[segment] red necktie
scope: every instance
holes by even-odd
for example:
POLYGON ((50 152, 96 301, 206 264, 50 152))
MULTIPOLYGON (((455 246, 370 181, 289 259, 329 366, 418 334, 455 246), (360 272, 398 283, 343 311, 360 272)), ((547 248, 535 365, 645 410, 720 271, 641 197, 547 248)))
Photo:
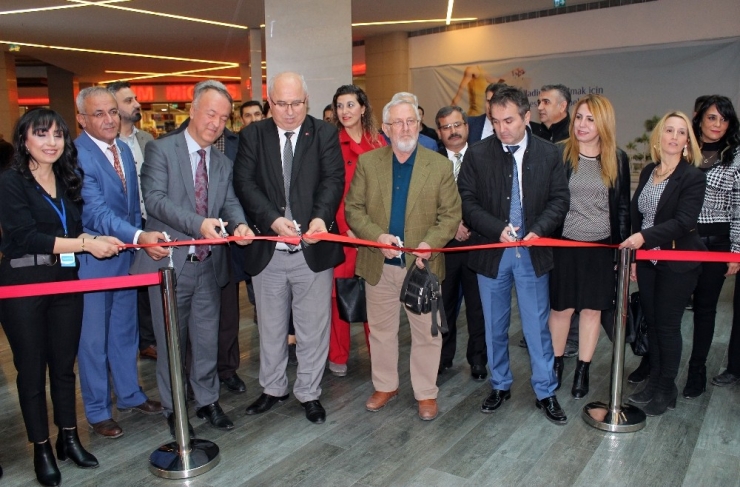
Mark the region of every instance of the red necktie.
MULTIPOLYGON (((206 165, 206 151, 202 149, 197 151, 200 157, 200 160, 196 169, 195 178, 195 193, 196 211, 200 216, 207 217, 208 211, 208 177, 206 165)), ((200 261, 204 260, 208 255, 209 249, 209 245, 199 245, 195 247, 195 254, 200 261)))
POLYGON ((114 168, 122 182, 124 193, 127 193, 127 189, 125 176, 122 167, 115 145, 109 145, 108 150, 112 152, 113 156, 113 164, 114 168))

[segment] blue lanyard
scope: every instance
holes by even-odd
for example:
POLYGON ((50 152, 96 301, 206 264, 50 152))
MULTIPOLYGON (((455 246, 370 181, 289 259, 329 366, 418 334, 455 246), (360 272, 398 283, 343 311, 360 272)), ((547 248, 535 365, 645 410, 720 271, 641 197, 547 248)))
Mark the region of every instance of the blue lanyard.
POLYGON ((64 233, 64 237, 68 236, 66 215, 66 211, 64 203, 60 198, 61 212, 54 203, 51 198, 44 194, 41 195, 47 200, 59 217, 61 221, 63 227, 64 233))

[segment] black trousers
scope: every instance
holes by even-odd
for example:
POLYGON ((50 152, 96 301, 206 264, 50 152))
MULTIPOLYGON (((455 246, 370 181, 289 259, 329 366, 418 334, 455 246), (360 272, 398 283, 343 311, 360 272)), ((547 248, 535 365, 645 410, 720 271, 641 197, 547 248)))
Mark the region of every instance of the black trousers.
POLYGON ((220 319, 218 337, 218 348, 217 367, 219 378, 223 380, 230 378, 236 373, 240 363, 240 357, 238 337, 239 329, 239 284, 233 278, 221 291, 221 304, 220 319))
MULTIPOLYGON (((74 366, 78 348, 82 324, 83 294, 61 294, 35 297, 0 300, 3 316, 2 325, 13 354, 13 360, 17 373, 17 384, 20 407, 30 442, 42 442, 49 437, 46 395, 47 366, 54 413, 54 423, 60 428, 76 427, 75 398, 75 377, 74 366)), ((58 264, 54 266, 34 266, 12 270, 5 259, 0 269, 0 284, 5 285, 34 283, 77 279, 77 271, 73 268, 61 268, 58 264)))
MULTIPOLYGON (((727 270, 727 263, 705 262, 701 264, 702 270, 696 287, 693 293, 694 321, 693 342, 692 353, 689 362, 690 368, 697 368, 705 365, 713 338, 718 300, 724 283, 727 270)), ((723 237, 710 237, 705 243, 710 251, 718 251, 729 252, 731 247, 729 236, 723 237)))
POLYGON ((469 335, 466 355, 469 365, 485 365, 487 361, 484 318, 478 285, 477 275, 467 265, 469 252, 451 252, 445 254, 445 278, 442 284, 442 295, 444 308, 449 329, 449 333, 443 336, 443 340, 440 363, 444 365, 451 365, 456 351, 457 319, 460 307, 460 288, 464 297, 466 308, 466 315, 469 335))
POLYGON ((139 323, 139 350, 143 350, 152 345, 156 345, 156 340, 154 335, 152 318, 149 298, 148 287, 142 287, 137 289, 137 311, 139 323))
POLYGON ((650 369, 650 382, 665 392, 670 392, 675 386, 675 380, 678 373, 682 349, 681 322, 685 307, 692 292, 695 288, 701 267, 685 273, 678 273, 671 270, 666 263, 660 262, 655 265, 648 261, 639 261, 637 265, 637 277, 643 311, 646 319, 648 332, 650 369))
POLYGON ((728 350, 728 359, 727 370, 734 375, 740 376, 740 287, 737 282, 737 276, 736 278, 733 299, 733 315, 732 326, 728 350))

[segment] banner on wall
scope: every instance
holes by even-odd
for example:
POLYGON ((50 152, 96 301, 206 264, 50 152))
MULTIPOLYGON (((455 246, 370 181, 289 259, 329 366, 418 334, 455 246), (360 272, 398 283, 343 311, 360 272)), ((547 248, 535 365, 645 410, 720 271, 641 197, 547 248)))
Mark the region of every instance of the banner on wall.
POLYGON ((691 117, 695 98, 707 94, 720 94, 730 97, 737 110, 740 99, 740 38, 728 41, 666 47, 653 47, 636 50, 565 55, 554 57, 479 63, 474 65, 452 65, 411 69, 413 88, 427 114, 426 124, 434 126, 433 116, 439 108, 454 102, 473 115, 482 113, 485 101, 484 92, 488 83, 502 81, 526 90, 532 107, 532 121, 538 121, 537 102, 540 87, 546 84, 563 84, 570 87, 573 105, 581 96, 591 93, 601 94, 609 98, 615 108, 617 121, 617 139, 621 148, 645 133, 645 121, 673 110, 681 110, 691 117))

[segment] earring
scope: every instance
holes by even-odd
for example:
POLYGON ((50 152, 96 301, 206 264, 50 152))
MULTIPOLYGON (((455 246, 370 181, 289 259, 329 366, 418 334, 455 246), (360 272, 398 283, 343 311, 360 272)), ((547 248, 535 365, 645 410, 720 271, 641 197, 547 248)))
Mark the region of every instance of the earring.
POLYGON ((686 157, 688 156, 687 146, 684 146, 683 151, 683 156, 686 157))

